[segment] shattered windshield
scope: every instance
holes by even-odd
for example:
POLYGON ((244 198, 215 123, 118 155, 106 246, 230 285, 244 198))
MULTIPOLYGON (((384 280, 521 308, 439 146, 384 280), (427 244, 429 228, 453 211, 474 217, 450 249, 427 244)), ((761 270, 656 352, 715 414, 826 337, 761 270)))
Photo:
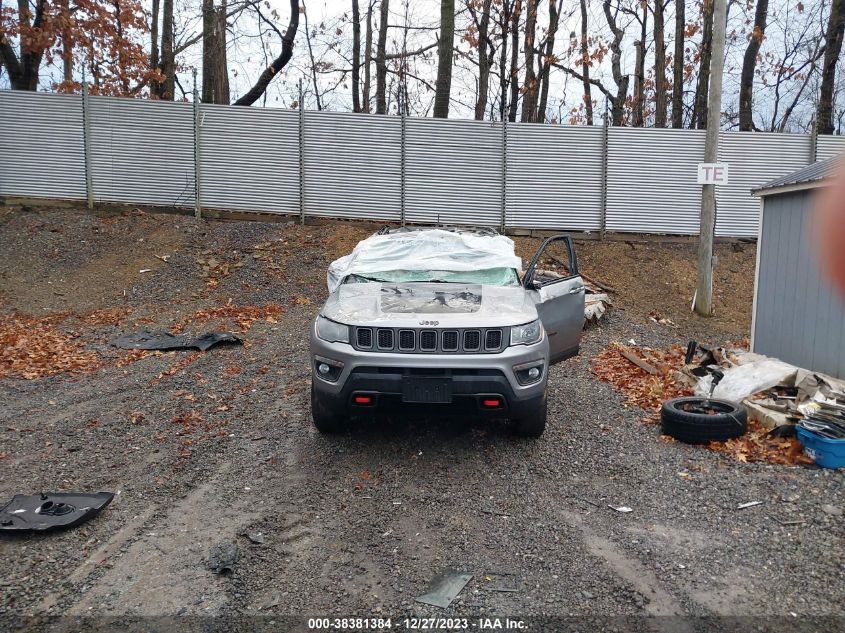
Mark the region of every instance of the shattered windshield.
POLYGON ((516 270, 512 268, 501 267, 470 271, 428 270, 397 270, 348 275, 343 283, 385 282, 390 283, 426 282, 463 283, 502 286, 519 286, 519 279, 516 270))

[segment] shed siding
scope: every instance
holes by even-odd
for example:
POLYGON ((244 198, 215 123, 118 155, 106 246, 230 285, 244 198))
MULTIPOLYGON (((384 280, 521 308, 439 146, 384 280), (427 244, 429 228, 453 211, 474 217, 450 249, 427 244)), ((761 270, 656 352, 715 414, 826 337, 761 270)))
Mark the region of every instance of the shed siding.
POLYGON ((821 277, 814 250, 809 240, 812 191, 800 191, 766 197, 759 244, 760 256, 753 351, 782 359, 797 366, 839 377, 845 377, 845 302, 831 285, 821 277))

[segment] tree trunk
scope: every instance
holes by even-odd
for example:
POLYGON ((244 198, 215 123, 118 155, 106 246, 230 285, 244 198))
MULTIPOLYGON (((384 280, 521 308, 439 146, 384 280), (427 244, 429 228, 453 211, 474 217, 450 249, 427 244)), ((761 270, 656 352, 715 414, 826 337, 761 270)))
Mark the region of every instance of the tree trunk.
POLYGON ((744 56, 741 74, 739 101, 739 131, 751 131, 753 127, 753 91, 754 76, 759 52, 765 33, 769 0, 757 0, 753 31, 750 37, 744 56))
POLYGON ((606 19, 614 37, 610 45, 612 74, 617 87, 617 92, 615 98, 611 100, 612 110, 611 118, 613 126, 620 126, 623 122, 625 101, 627 97, 629 77, 622 72, 621 59, 621 45, 625 34, 624 30, 618 26, 614 15, 611 9, 611 0, 604 0, 603 9, 606 19))
POLYGON ((201 98, 204 103, 215 103, 215 78, 216 64, 214 63, 215 43, 214 44, 216 18, 213 0, 202 0, 202 83, 201 98))
POLYGON ((360 57, 361 53, 360 28, 360 12, 358 0, 352 0, 352 24, 353 30, 351 82, 352 80, 352 104, 353 112, 361 112, 360 97, 360 57))
POLYGON ((388 27, 389 5, 389 0, 381 0, 380 7, 380 18, 377 47, 376 60, 376 114, 385 114, 387 109, 386 98, 386 81, 387 77, 386 54, 386 47, 388 27))
POLYGON ((174 100, 175 90, 175 66, 174 43, 174 26, 173 22, 174 12, 174 0, 163 0, 162 8, 163 14, 162 24, 161 69, 164 79, 160 87, 160 91, 158 97, 165 100, 174 100))
POLYGON ((438 67, 435 88, 435 98, 433 112, 434 118, 447 118, 449 112, 455 24, 455 0, 441 0, 440 27, 440 38, 438 46, 438 67))
POLYGON ((655 72, 655 117, 654 126, 660 128, 665 128, 667 123, 667 104, 666 57, 665 32, 664 0, 656 0, 654 11, 655 72))
POLYGON ((473 117, 477 120, 483 120, 485 115, 488 98, 490 68, 492 64, 493 46, 490 41, 489 32, 490 13, 492 0, 483 0, 482 10, 482 14, 478 29, 479 37, 479 42, 478 46, 479 54, 479 65, 478 94, 473 117))
POLYGON ((22 29, 31 34, 33 30, 35 36, 28 34, 21 37, 19 59, 12 46, 6 41, 0 38, 0 57, 2 57, 2 64, 6 67, 12 89, 33 91, 37 90, 41 63, 44 52, 44 43, 39 41, 38 35, 47 9, 45 0, 38 0, 35 8, 34 19, 30 20, 33 11, 26 0, 18 0, 19 18, 22 29))
MULTIPOLYGON (((535 117, 535 121, 540 122, 545 122, 549 91, 551 61, 553 54, 555 44, 556 34, 559 25, 560 7, 562 4, 562 0, 553 0, 549 0, 549 27, 547 35, 544 57, 541 67, 540 76, 540 96, 535 117)), ((592 104, 590 104, 590 114, 592 109, 592 104)))
POLYGON ((673 62, 672 120, 672 128, 683 128, 683 97, 685 48, 684 37, 686 25, 685 8, 685 0, 676 0, 675 29, 675 36, 673 62))
POLYGON ((525 77, 523 87, 523 96, 521 118, 522 122, 533 122, 538 95, 538 87, 534 66, 534 47, 536 35, 537 9, 537 0, 526 0, 526 16, 524 46, 525 64, 525 77))
POLYGON ((508 32, 511 16, 511 0, 502 0, 501 19, 501 43, 499 64, 500 78, 500 118, 503 122, 507 115, 507 100, 509 81, 509 76, 507 73, 507 54, 508 32))
POLYGON ((691 123, 690 128, 706 129, 707 106, 709 91, 709 83, 712 49, 713 21, 714 4, 713 0, 704 0, 704 18, 699 72, 691 123))
POLYGON ((364 68, 364 84, 362 90, 362 108, 363 112, 369 113, 371 109, 370 104, 371 72, 372 38, 373 34, 372 27, 372 17, 374 0, 368 0, 368 6, 365 39, 364 68))
POLYGON ((586 0, 580 0, 581 22, 581 38, 580 49, 582 61, 582 74, 583 94, 587 124, 592 126, 594 122, 593 111, 593 105, 591 91, 589 54, 588 33, 588 17, 586 0))
MULTIPOLYGON (((160 73, 159 42, 160 0, 152 0, 152 9, 150 29, 150 69, 160 73)), ((150 81, 150 97, 157 97, 161 90, 160 83, 154 79, 150 81)))
POLYGON ((222 0, 221 6, 216 9, 216 39, 215 37, 216 48, 214 59, 216 68, 215 73, 215 78, 216 82, 215 89, 215 103, 224 104, 230 104, 230 91, 228 75, 227 50, 227 0, 222 0))
POLYGON ((643 7, 643 14, 641 24, 641 36, 639 41, 635 43, 636 54, 635 69, 633 116, 633 125, 636 127, 643 127, 645 122, 644 118, 645 98, 645 62, 648 13, 648 6, 644 2, 643 7))
MULTIPOLYGON (((274 76, 280 72, 292 57, 294 41, 299 21, 299 9, 298 0, 290 0, 291 17, 287 29, 282 38, 282 50, 279 56, 263 71, 255 85, 244 95, 233 104, 235 105, 251 105, 263 95, 274 76)), ((164 0, 168 2, 173 0, 164 0)))
POLYGON ((825 51, 822 68, 822 79, 816 117, 818 134, 834 134, 833 106, 836 75, 836 65, 839 60, 845 34, 845 0, 833 0, 825 37, 825 51))
POLYGON ((514 10, 512 14, 512 26, 511 31, 512 39, 511 44, 512 48, 511 53, 510 78, 510 98, 508 120, 515 123, 516 117, 519 92, 518 71, 518 59, 519 43, 518 39, 519 31, 519 21, 522 9, 522 0, 515 0, 514 10))
POLYGON ((202 98, 203 103, 228 104, 230 100, 226 51, 226 22, 227 8, 225 0, 220 7, 214 7, 214 0, 203 0, 203 65, 202 98))

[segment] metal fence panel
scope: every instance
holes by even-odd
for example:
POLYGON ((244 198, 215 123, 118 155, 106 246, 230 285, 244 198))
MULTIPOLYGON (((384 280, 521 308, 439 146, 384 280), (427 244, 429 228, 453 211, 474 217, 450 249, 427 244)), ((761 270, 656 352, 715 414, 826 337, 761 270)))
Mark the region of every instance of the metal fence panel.
POLYGON ((3 130, 0 134, 0 195, 68 199, 85 199, 86 195, 83 137, 82 96, 45 93, 28 93, 22 98, 20 92, 0 91, 0 119, 3 123, 3 130))
POLYGON ((697 183, 697 166, 704 154, 705 131, 645 128, 610 128, 609 133, 608 162, 607 231, 673 234, 698 234, 701 188, 697 183))
POLYGON ((251 108, 238 106, 203 104, 200 110, 200 163, 201 201, 203 207, 289 214, 299 214, 299 146, 297 113, 289 110, 251 108))
POLYGON ((555 125, 519 124, 507 125, 507 160, 506 223, 508 227, 573 230, 578 231, 599 230, 601 217, 602 128, 555 125))
POLYGON ((406 124, 406 218, 408 222, 433 223, 439 220, 443 223, 498 226, 501 220, 501 125, 487 122, 445 119, 427 119, 407 118, 406 124))
POLYGON ((102 201, 174 206, 193 206, 195 201, 194 176, 193 108, 191 104, 112 97, 91 97, 91 138, 93 183, 96 200, 102 201))
POLYGON ((304 118, 305 142, 305 206, 307 215, 375 219, 399 221, 401 206, 401 118, 375 115, 331 112, 306 112, 304 118))
POLYGON ((817 160, 824 160, 836 156, 845 152, 845 136, 819 135, 817 145, 817 160))
POLYGON ((775 178, 788 174, 807 165, 810 159, 810 139, 807 135, 752 132, 721 132, 719 142, 719 161, 729 164, 729 184, 716 186, 717 206, 716 234, 720 236, 733 236, 756 237, 758 232, 760 202, 750 194, 752 189, 775 178))

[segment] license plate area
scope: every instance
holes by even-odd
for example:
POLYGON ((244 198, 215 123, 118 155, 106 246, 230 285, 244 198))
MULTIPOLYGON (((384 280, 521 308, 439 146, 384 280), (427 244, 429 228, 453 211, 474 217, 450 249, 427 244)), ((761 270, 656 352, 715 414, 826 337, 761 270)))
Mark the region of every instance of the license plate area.
POLYGON ((413 376, 404 376, 402 386, 402 401, 408 403, 443 404, 447 404, 452 402, 452 390, 451 379, 419 377, 413 376))

